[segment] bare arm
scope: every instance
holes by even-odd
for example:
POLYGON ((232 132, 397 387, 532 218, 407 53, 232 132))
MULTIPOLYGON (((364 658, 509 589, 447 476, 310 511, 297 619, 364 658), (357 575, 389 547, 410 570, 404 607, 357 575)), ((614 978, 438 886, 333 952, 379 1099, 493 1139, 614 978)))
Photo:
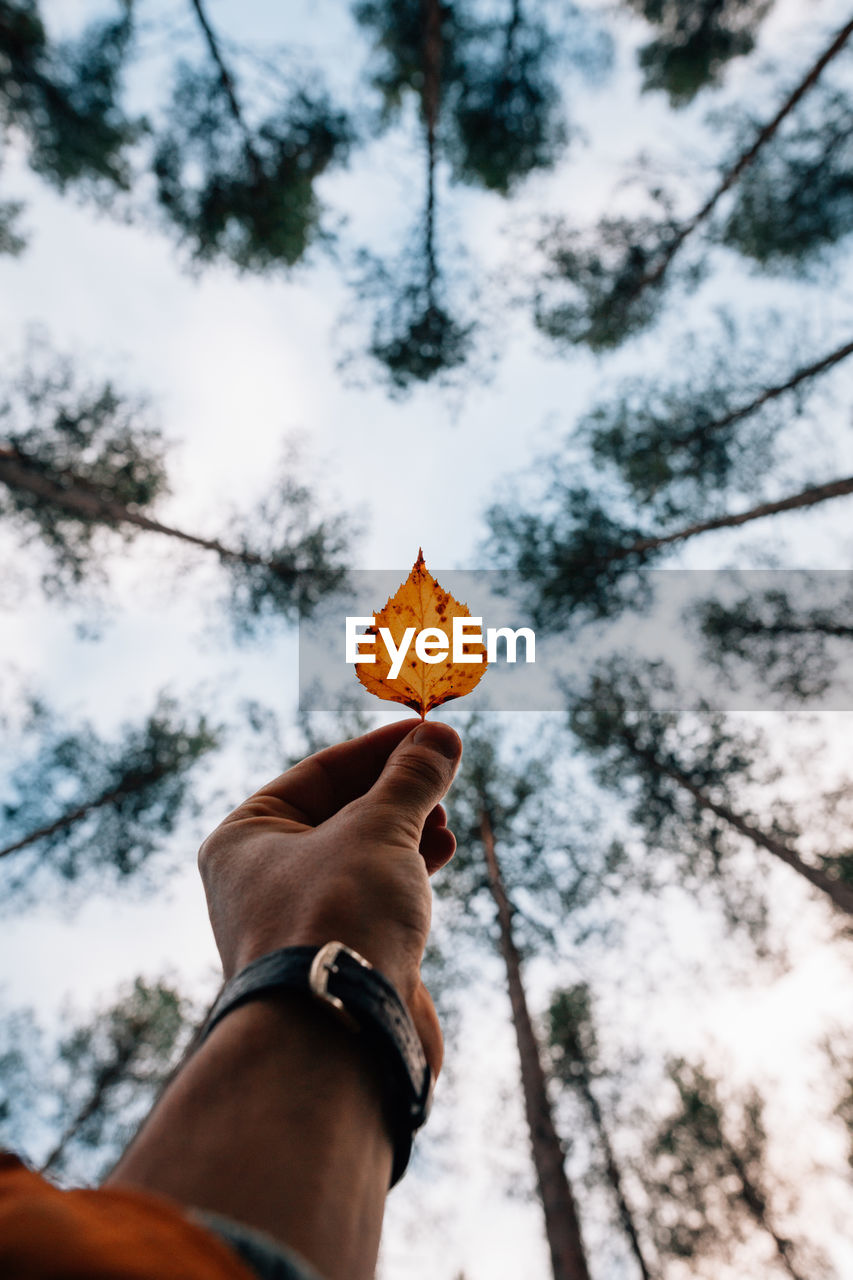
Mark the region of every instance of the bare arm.
MULTIPOLYGON (((108 1181, 164 1192, 185 1204, 218 1212, 262 1229, 294 1248, 330 1280, 368 1280, 375 1267, 392 1157, 377 1068, 358 1038, 324 1008, 301 996, 279 994, 258 999, 228 1014, 174 1080, 108 1181)), ((227 980, 251 961, 281 947, 340 940, 370 960, 397 988, 414 1020, 434 1075, 441 1068, 442 1042, 435 1009, 418 972, 431 920, 428 875, 449 861, 455 844, 439 802, 452 780, 462 747, 452 729, 434 724, 413 728, 409 720, 318 753, 256 793, 223 822, 201 848, 200 863, 214 932, 227 980)))

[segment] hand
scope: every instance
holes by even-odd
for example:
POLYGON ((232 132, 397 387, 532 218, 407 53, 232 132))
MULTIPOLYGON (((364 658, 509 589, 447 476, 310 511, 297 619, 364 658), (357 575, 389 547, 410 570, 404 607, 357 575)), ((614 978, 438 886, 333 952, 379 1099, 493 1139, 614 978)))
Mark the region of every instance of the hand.
POLYGON ((461 741, 449 726, 437 723, 413 725, 408 719, 319 752, 260 789, 225 819, 203 844, 198 858, 213 930, 227 980, 254 959, 284 946, 321 944, 335 938, 362 954, 396 986, 413 1019, 434 1075, 438 1075, 444 1050, 435 1007, 419 975, 430 924, 431 900, 428 876, 448 862, 456 847, 440 801, 450 786, 461 756, 461 741))

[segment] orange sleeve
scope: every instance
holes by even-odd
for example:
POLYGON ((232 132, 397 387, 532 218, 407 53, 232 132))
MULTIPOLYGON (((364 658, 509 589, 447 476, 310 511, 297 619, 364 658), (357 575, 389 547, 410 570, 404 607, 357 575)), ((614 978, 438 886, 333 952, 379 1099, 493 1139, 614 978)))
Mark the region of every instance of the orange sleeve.
POLYGON ((20 1280, 256 1280, 226 1245, 184 1216, 180 1207, 166 1198, 148 1193, 117 1189, 61 1190, 27 1168, 15 1155, 0 1151, 0 1275, 20 1280))

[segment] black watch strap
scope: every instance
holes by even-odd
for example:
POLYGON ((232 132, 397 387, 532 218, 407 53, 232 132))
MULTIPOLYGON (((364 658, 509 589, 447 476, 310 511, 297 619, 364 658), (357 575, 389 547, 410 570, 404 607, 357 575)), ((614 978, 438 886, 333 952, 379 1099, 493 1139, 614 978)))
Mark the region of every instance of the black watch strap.
POLYGON ((433 1080, 419 1037, 407 1009, 393 985, 365 959, 339 941, 332 941, 321 947, 303 946, 284 948, 253 961, 227 983, 211 1009, 201 1035, 201 1043, 227 1013, 254 998, 280 989, 304 992, 329 1005, 369 1044, 371 1055, 383 1079, 383 1096, 394 1145, 391 1187, 400 1179, 410 1159, 413 1133, 426 1121, 431 1103, 433 1080))

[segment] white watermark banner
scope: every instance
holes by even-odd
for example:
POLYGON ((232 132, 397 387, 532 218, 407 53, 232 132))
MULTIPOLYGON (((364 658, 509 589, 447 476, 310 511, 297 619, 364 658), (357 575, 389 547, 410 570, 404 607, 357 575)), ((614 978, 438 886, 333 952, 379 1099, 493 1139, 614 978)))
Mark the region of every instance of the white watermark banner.
POLYGON ((649 570, 641 573, 634 604, 624 607, 615 619, 580 621, 567 612, 560 625, 538 626, 527 583, 517 576, 497 570, 430 570, 445 592, 466 605, 471 616, 450 618, 441 626, 408 627, 395 636, 389 627, 375 625, 377 617, 408 575, 406 570, 351 571, 342 585, 299 620, 299 706, 334 711, 344 700, 363 699, 366 709, 376 709, 376 701, 356 679, 356 664, 390 663, 389 678, 396 679, 407 662, 470 664, 488 662, 483 678, 465 698, 466 710, 557 711, 564 704, 566 686, 581 689, 597 663, 620 654, 630 661, 666 661, 688 703, 703 698, 720 710, 853 710, 853 573, 841 571, 757 570, 649 570))

